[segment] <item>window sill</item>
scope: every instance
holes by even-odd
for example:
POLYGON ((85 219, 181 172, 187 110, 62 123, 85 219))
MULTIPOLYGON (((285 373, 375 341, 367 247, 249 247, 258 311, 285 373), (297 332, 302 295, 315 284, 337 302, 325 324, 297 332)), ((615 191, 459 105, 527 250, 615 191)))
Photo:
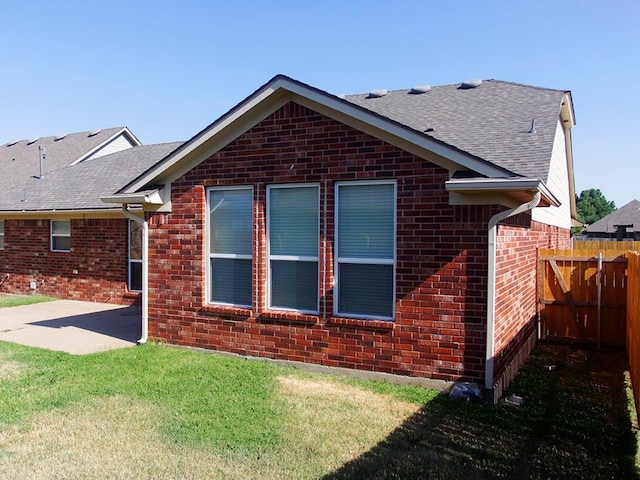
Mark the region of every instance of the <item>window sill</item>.
POLYGON ((253 313, 251 309, 227 306, 206 304, 201 308, 200 313, 210 316, 215 316, 234 317, 237 319, 246 319, 252 316, 253 313))
POLYGON ((382 330, 389 331, 395 329, 395 322, 390 320, 389 321, 381 320, 371 320, 337 317, 330 317, 327 322, 327 326, 343 326, 362 329, 377 330, 382 330))
POLYGON ((261 312, 257 319, 258 322, 267 323, 290 323, 308 325, 318 324, 318 316, 316 315, 304 314, 295 312, 283 311, 267 311, 265 312, 261 312))

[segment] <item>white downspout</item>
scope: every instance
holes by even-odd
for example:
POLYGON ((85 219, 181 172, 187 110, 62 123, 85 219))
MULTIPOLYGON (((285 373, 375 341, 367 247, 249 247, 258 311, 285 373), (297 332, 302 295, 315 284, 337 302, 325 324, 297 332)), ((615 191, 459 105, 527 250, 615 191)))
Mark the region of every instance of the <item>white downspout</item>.
POLYGON ((129 211, 127 204, 123 204, 122 207, 123 212, 126 217, 138 223, 142 226, 142 309, 142 329, 141 338, 136 342, 138 345, 146 343, 148 338, 148 224, 145 218, 140 218, 129 211))
POLYGON ((521 205, 515 208, 501 212, 495 215, 489 220, 488 227, 488 255, 487 318, 486 353, 485 364, 485 391, 491 391, 493 387, 495 344, 495 318, 496 296, 495 286, 496 278, 496 250, 497 228, 498 223, 507 218, 533 209, 539 204, 541 197, 541 193, 537 191, 530 202, 521 205))

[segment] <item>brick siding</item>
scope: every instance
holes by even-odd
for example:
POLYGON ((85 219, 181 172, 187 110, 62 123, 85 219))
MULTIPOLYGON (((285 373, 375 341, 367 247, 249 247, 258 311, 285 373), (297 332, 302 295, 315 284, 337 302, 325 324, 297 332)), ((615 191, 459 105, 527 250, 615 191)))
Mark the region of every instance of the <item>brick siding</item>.
POLYGON ((71 220, 71 252, 50 252, 50 221, 46 219, 20 220, 5 219, 5 249, 0 251, 0 281, 9 275, 0 285, 0 292, 19 294, 29 294, 34 292, 30 287, 31 281, 36 283, 36 293, 68 299, 123 304, 131 304, 138 300, 139 294, 127 292, 128 266, 127 219, 79 219, 71 220))
POLYGON ((496 305, 494 383, 499 385, 500 390, 505 388, 527 357, 530 350, 530 343, 535 341, 537 334, 537 248, 571 248, 570 231, 532 221, 528 215, 522 214, 507 221, 498 227, 496 255, 496 305))
POLYGON ((483 381, 484 372, 486 304, 487 222, 501 208, 484 206, 450 206, 444 186, 450 172, 375 138, 294 103, 288 103, 172 184, 172 213, 150 214, 149 336, 182 345, 215 349, 240 354, 452 381, 461 379, 483 381), (333 236, 335 181, 395 178, 397 182, 397 237, 396 314, 393 322, 333 317, 333 236), (310 315, 266 310, 266 245, 265 200, 267 184, 316 182, 320 187, 320 314, 310 315), (254 197, 254 235, 253 304, 251 309, 230 308, 206 304, 206 187, 251 185, 254 197))

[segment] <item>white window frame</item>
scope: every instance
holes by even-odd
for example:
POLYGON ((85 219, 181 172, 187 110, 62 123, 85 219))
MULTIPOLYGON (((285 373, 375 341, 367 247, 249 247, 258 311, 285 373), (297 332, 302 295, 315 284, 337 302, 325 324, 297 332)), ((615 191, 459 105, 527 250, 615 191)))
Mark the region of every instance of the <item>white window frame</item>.
POLYGON ((4 220, 0 220, 0 250, 4 250, 5 248, 5 222, 4 220))
POLYGON ((252 269, 251 302, 255 301, 255 294, 253 286, 253 271, 254 267, 253 256, 253 246, 251 254, 216 254, 211 252, 211 218, 212 208, 210 200, 212 191, 218 191, 245 190, 250 193, 252 207, 251 211, 252 235, 255 235, 254 221, 253 217, 255 208, 254 195, 254 190, 252 186, 243 185, 245 186, 224 186, 207 188, 206 193, 206 217, 205 221, 206 235, 206 256, 207 260, 206 265, 206 297, 207 304, 233 307, 251 309, 253 305, 237 304, 215 301, 212 298, 212 282, 211 259, 216 258, 238 259, 251 260, 252 264, 252 269))
POLYGON ((132 287, 132 264, 140 264, 142 270, 143 258, 144 253, 142 246, 142 225, 135 221, 129 218, 128 225, 128 287, 129 291, 134 292, 141 292, 143 289, 136 289, 132 287), (141 243, 139 247, 141 259, 132 258, 131 254, 132 252, 132 227, 136 227, 140 229, 140 237, 141 243))
POLYGON ((396 312, 396 298, 397 242, 397 222, 398 218, 397 203, 397 181, 393 180, 366 180, 362 181, 343 181, 335 183, 334 204, 334 275, 335 279, 334 290, 334 306, 333 310, 335 316, 361 319, 368 320, 377 320, 394 321, 396 312), (339 202, 340 188, 343 187, 355 186, 356 185, 393 185, 393 210, 394 214, 393 231, 393 259, 368 258, 343 258, 339 256, 339 202), (378 315, 362 314, 350 312, 340 312, 340 264, 348 264, 346 263, 369 265, 392 265, 393 269, 392 278, 392 313, 390 317, 378 315))
POLYGON ((71 220, 50 220, 50 248, 52 252, 60 252, 67 253, 71 251, 71 220), (69 249, 58 249, 54 248, 54 238, 69 238, 69 249), (54 233, 54 223, 69 223, 69 233, 54 233))
POLYGON ((320 276, 320 257, 319 253, 320 249, 320 183, 296 183, 294 184, 275 184, 267 186, 266 197, 266 236, 267 242, 266 255, 267 277, 267 308, 282 311, 289 311, 307 314, 318 314, 320 300, 319 296, 320 276), (315 188, 317 195, 317 210, 318 212, 317 225, 318 250, 315 256, 275 255, 271 255, 270 234, 270 214, 271 210, 270 193, 272 189, 286 189, 288 188, 315 188), (272 303, 272 260, 281 261, 316 262, 318 275, 317 281, 316 302, 316 307, 312 310, 285 308, 281 306, 274 306, 272 303))

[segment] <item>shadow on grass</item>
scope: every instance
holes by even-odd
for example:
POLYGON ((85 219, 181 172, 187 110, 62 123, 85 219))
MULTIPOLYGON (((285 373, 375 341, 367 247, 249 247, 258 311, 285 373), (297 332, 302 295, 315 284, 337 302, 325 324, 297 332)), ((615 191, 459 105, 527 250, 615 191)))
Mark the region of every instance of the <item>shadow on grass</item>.
POLYGON ((431 401, 374 448, 323 478, 327 480, 359 479, 638 479, 635 464, 636 440, 629 413, 625 379, 626 361, 622 352, 579 349, 561 345, 539 345, 506 394, 514 393, 525 398, 523 406, 515 407, 502 403, 495 408, 454 400, 443 394, 431 401))

